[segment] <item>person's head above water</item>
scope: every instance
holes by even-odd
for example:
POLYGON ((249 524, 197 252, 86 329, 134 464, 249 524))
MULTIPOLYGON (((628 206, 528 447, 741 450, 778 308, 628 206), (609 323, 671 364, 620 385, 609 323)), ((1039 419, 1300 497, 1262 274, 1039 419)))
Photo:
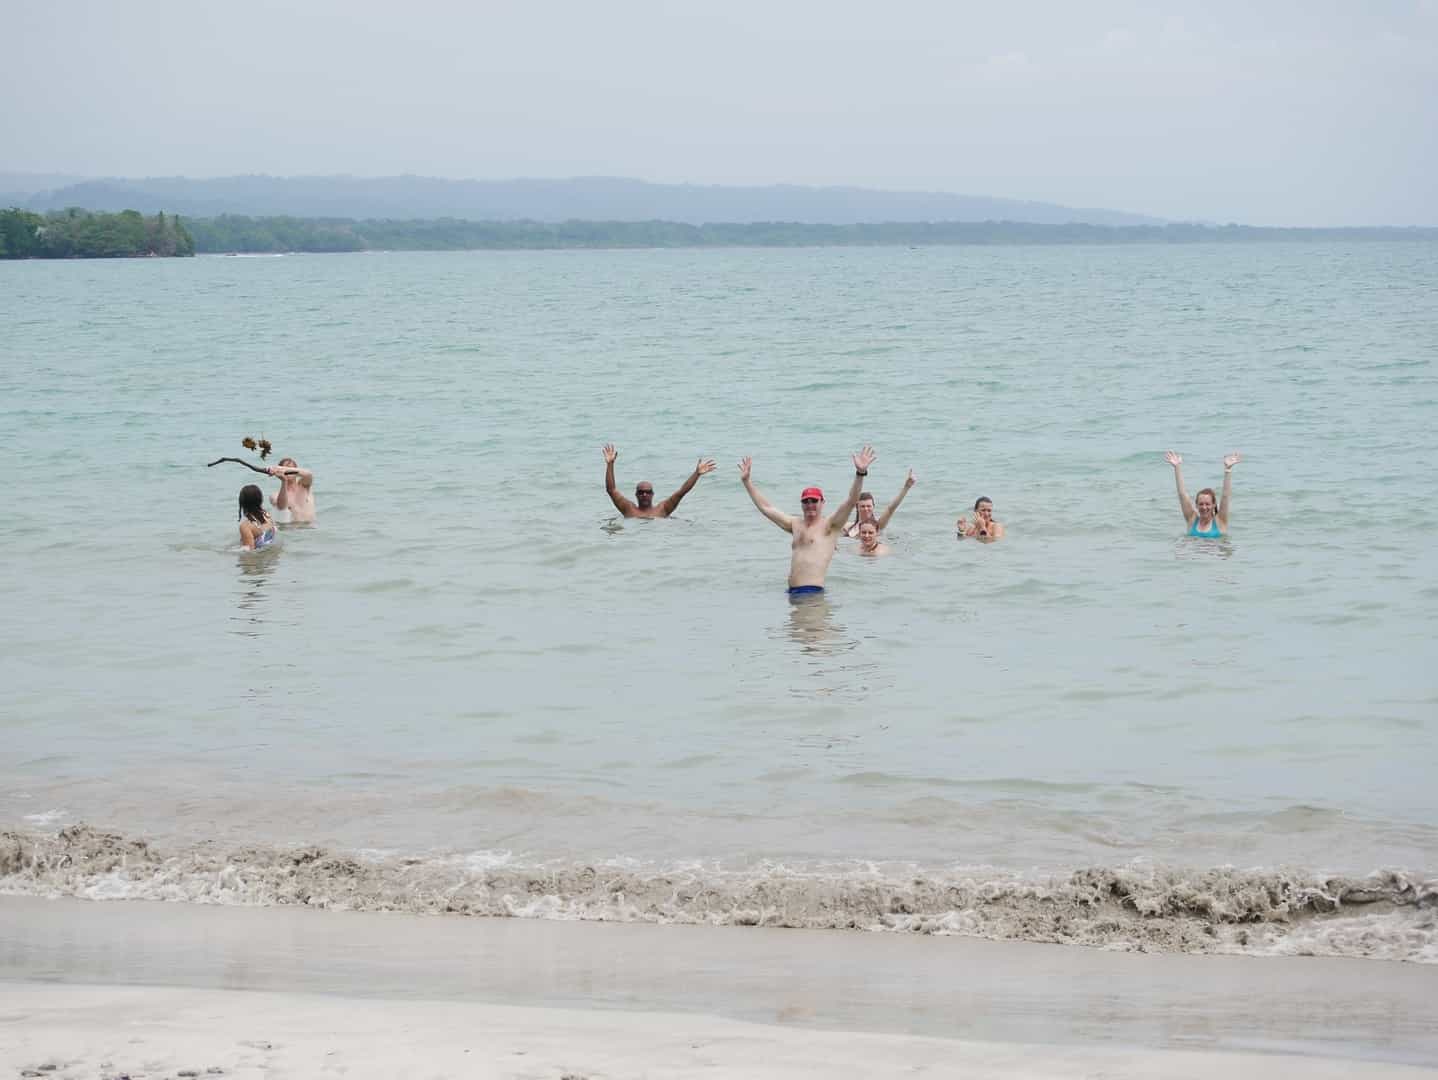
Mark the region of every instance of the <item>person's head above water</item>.
POLYGON ((651 482, 644 481, 637 485, 635 491, 635 500, 638 507, 642 510, 647 510, 652 507, 654 498, 654 490, 651 482))
POLYGON ((992 500, 987 497, 980 497, 975 501, 974 509, 980 534, 985 534, 992 523, 993 517, 993 507, 992 500))
POLYGON ((1204 488, 1197 492, 1194 502, 1194 506, 1200 520, 1206 523, 1215 516, 1217 505, 1217 497, 1213 488, 1204 488))
POLYGON ((861 492, 855 508, 855 523, 877 520, 874 511, 874 498, 870 492, 861 492))
POLYGON ((810 487, 803 490, 801 497, 802 514, 805 521, 811 523, 817 520, 821 516, 824 502, 823 491, 817 487, 810 487))
POLYGON ((257 523, 264 523, 266 518, 263 493, 257 485, 246 485, 240 490, 238 500, 240 517, 245 518, 257 523))
POLYGON ((871 519, 860 522, 857 535, 860 543, 860 550, 865 551, 874 551, 878 546, 878 530, 876 521, 871 519))

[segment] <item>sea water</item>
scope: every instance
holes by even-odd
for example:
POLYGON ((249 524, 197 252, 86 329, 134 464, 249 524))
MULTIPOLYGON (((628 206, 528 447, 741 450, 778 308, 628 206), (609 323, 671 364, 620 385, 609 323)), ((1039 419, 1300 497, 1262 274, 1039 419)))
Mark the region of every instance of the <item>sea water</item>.
POLYGON ((1438 244, 1417 243, 465 253, 0 263, 0 441, 12 491, 1 520, 0 888, 11 891, 580 917, 890 928, 1130 945, 1438 958, 1438 652, 1434 640, 1438 579, 1438 244), (756 486, 789 513, 810 484, 840 505, 865 442, 880 455, 865 483, 882 510, 913 468, 918 480, 885 534, 894 554, 872 561, 841 542, 822 601, 791 605, 784 592, 790 538, 758 514, 739 483, 736 461, 752 454, 756 486), (250 435, 315 471, 316 526, 284 527, 277 551, 239 550, 235 498, 243 483, 277 484, 230 463, 250 435), (1165 449, 1181 451, 1189 491, 1222 484, 1222 455, 1237 449, 1229 540, 1187 540, 1165 449), (604 493, 601 444, 617 444, 619 488, 677 489, 701 457, 718 459, 669 521, 621 521, 604 493), (985 495, 1009 533, 996 545, 956 540, 954 523, 985 495))

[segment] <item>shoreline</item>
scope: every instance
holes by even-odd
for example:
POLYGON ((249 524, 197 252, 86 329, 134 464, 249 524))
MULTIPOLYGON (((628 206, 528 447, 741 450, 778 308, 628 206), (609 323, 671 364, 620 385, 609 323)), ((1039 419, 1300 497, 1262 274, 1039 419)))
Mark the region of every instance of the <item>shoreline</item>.
POLYGON ((199 844, 172 848, 78 823, 55 832, 0 830, 0 894, 103 900, 156 900, 226 905, 669 925, 765 927, 1051 943, 1148 952, 1265 956, 1328 956, 1438 964, 1438 926, 1430 915, 1438 885, 1429 875, 1391 870, 1359 875, 1320 874, 1291 868, 1251 869, 1154 864, 1095 866, 1047 875, 1025 876, 996 869, 847 866, 814 869, 785 864, 734 868, 497 859, 478 865, 457 852, 424 857, 309 846, 199 844))
POLYGON ((1302 1075, 1311 1080, 1419 1080, 1435 1073, 1419 1066, 1306 1058, 1285 1054, 1062 1047, 853 1032, 814 1031, 708 1017, 443 1002, 391 1002, 265 992, 0 984, 0 1034, 14 1034, 0 1050, 0 1070, 72 1080, 113 1076, 221 1076, 247 1078, 338 1074, 353 1078, 446 1077, 552 1077, 561 1080, 599 1080, 603 1077, 660 1076, 676 1080, 721 1075, 766 1080, 930 1074, 1013 1080, 1092 1077, 1204 1080, 1220 1072, 1230 1080, 1263 1080, 1276 1075, 1302 1075))
MULTIPOLYGON (((834 931, 561 922, 131 902, 0 897, 0 1012, 10 1030, 25 1030, 24 1059, 0 1055, 0 1063, 25 1068, 66 1032, 97 1047, 132 1022, 145 1037, 237 1056, 237 1039, 283 1042, 301 1054, 319 1049, 295 1032, 322 1032, 341 1015, 359 1018, 336 1052, 359 1068, 382 1050, 360 1037, 385 1030, 401 1010, 415 1032, 504 1032, 579 1054, 564 1061, 580 1075, 635 1075, 643 1065, 684 1077, 709 1060, 665 1034, 685 1030, 740 1055, 714 1062, 745 1076, 864 1075, 890 1062, 938 1066, 958 1056, 983 1076, 1086 1075, 1101 1067, 1122 1075, 1273 1075, 1273 1054, 1302 1057, 1305 1074, 1397 1076, 1438 1065, 1438 971, 1431 966, 1360 960, 1142 954, 980 939, 863 935, 834 931), (236 1039, 216 1041, 203 1015, 235 1021, 236 1039), (193 1018, 171 1029, 164 1017, 193 998, 193 1018), (795 1055, 779 1072, 756 1071, 781 1052, 795 1055), (273 1024, 305 1016, 282 1038, 273 1024), (807 1071, 810 1058, 828 1070, 807 1071), (659 1046, 668 1057, 644 1057, 659 1046)), ((490 1057, 491 1071, 463 1075, 505 1075, 503 1055, 490 1057)), ((433 1044, 461 1051, 457 1035, 433 1044)))

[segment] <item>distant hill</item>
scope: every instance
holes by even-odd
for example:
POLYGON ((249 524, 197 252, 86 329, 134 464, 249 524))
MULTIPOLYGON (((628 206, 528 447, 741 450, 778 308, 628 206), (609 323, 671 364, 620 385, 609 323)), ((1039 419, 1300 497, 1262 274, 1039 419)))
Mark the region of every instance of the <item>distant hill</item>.
POLYGON ((660 184, 625 178, 585 177, 564 179, 454 180, 408 176, 375 178, 239 176, 199 180, 183 178, 91 179, 32 194, 16 203, 35 212, 75 206, 104 211, 133 209, 148 213, 160 211, 207 217, 227 214, 384 219, 532 220, 670 221, 688 224, 770 222, 847 225, 867 222, 1008 221, 1043 224, 1160 225, 1160 219, 1117 211, 938 192, 901 192, 852 187, 809 187, 789 185, 742 187, 660 184))
POLYGON ((38 194, 85 181, 87 177, 69 174, 0 171, 0 208, 25 205, 31 198, 38 194))

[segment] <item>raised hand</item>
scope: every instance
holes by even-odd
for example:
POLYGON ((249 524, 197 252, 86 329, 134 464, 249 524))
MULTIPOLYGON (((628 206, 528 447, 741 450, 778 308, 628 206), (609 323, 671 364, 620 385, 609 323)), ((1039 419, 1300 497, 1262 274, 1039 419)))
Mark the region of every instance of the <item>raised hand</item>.
POLYGON ((1174 451, 1168 450, 1164 456, 1167 463, 1177 469, 1182 463, 1182 457, 1174 451))
POLYGON ((711 459, 700 459, 696 466, 695 473, 702 476, 714 470, 717 466, 715 461, 711 459))
POLYGON ((752 457, 745 456, 738 464, 742 481, 747 482, 750 480, 752 467, 752 457))
POLYGON ((912 469, 909 469, 904 485, 906 489, 911 488, 918 481, 912 469))
POLYGON ((1235 465, 1241 461, 1241 453, 1234 452, 1224 457, 1223 462, 1225 470, 1231 470, 1235 465))
POLYGON ((876 458, 876 454, 870 445, 865 445, 859 452, 853 455, 852 459, 856 472, 863 473, 867 472, 870 466, 876 458))
POLYGON ((605 444, 602 448, 602 453, 606 464, 613 464, 617 457, 617 450, 613 444, 605 444))

